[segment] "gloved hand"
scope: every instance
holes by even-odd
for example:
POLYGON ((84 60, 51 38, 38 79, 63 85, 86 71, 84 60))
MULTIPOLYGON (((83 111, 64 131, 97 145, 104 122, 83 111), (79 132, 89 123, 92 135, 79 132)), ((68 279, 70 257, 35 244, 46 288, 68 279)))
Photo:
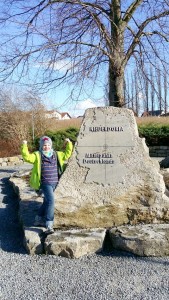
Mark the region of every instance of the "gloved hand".
POLYGON ((70 142, 70 140, 71 139, 67 138, 66 137, 65 142, 70 142))

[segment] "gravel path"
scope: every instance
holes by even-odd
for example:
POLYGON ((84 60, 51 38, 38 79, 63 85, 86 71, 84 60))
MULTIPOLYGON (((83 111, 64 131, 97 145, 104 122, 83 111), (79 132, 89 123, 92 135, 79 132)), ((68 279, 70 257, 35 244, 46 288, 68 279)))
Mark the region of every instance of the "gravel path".
POLYGON ((138 257, 124 253, 118 252, 114 252, 108 255, 91 255, 72 260, 61 257, 40 255, 31 256, 27 255, 22 245, 22 231, 19 225, 17 214, 17 203, 15 195, 7 179, 17 168, 13 169, 8 167, 0 169, 0 239, 0 300, 52 300, 56 299, 61 300, 134 300, 169 300, 169 257, 157 258, 152 258, 138 257))

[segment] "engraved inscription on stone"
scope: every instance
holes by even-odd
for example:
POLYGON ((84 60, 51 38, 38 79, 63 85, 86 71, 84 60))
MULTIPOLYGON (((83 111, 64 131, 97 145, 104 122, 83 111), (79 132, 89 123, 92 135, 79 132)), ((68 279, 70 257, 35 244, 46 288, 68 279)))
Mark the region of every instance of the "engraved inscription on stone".
POLYGON ((91 183, 93 182, 101 184, 113 184, 118 181, 123 181, 122 174, 126 174, 127 170, 125 166, 122 162, 120 158, 126 154, 134 145, 134 139, 133 132, 130 128, 130 123, 128 119, 124 116, 115 115, 111 114, 112 113, 107 114, 101 110, 97 110, 96 114, 89 113, 85 118, 85 122, 82 127, 78 138, 78 142, 76 150, 77 154, 77 158, 79 165, 88 168, 88 172, 86 178, 86 183, 91 183))

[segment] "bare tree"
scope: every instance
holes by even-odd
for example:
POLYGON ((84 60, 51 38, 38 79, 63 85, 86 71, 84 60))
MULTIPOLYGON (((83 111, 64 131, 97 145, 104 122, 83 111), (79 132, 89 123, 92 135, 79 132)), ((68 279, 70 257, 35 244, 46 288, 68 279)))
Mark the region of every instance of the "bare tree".
POLYGON ((22 96, 22 101, 20 101, 21 105, 19 106, 22 110, 27 111, 29 118, 29 125, 31 129, 31 132, 32 140, 34 140, 35 136, 39 136, 43 134, 47 128, 46 110, 44 104, 43 104, 41 99, 35 91, 27 90, 22 96))
POLYGON ((135 89, 135 111, 138 117, 140 108, 139 101, 139 86, 138 81, 139 83, 138 78, 138 76, 136 71, 136 69, 134 73, 135 77, 134 75, 135 81, 134 85, 135 89))
POLYGON ((168 111, 168 106, 169 104, 167 100, 168 92, 167 76, 167 73, 164 67, 164 109, 165 115, 168 111))
POLYGON ((124 83, 125 81, 124 95, 124 99, 125 105, 128 109, 130 106, 130 101, 129 86, 130 88, 129 74, 127 73, 125 77, 124 83))
POLYGON ((144 82, 145 98, 145 108, 148 113, 149 109, 149 82, 146 72, 145 71, 144 82))
POLYGON ((150 91, 151 95, 150 97, 151 106, 151 110, 153 113, 155 106, 155 88, 153 83, 155 83, 155 80, 154 79, 152 66, 150 66, 150 73, 151 87, 151 93, 150 91))
POLYGON ((157 82, 158 94, 158 98, 159 110, 162 111, 162 101, 163 103, 162 98, 162 80, 161 76, 162 78, 161 71, 159 68, 157 71, 157 82))
POLYGON ((123 89, 124 83, 124 72, 129 63, 136 63, 140 70, 144 71, 143 65, 148 62, 155 68, 158 61, 164 62, 168 51, 167 45, 168 41, 169 28, 168 24, 169 18, 169 2, 166 0, 155 1, 157 0, 136 0, 132 1, 110 0, 37 0, 31 1, 19 0, 2 0, 1 7, 2 12, 0 16, 1 26, 1 32, 5 31, 1 36, 0 50, 1 80, 5 80, 11 76, 15 79, 18 72, 20 81, 33 69, 33 73, 37 71, 35 76, 34 83, 42 88, 47 89, 54 87, 66 81, 70 84, 75 84, 75 89, 72 88, 72 98, 78 87, 79 96, 85 90, 89 91, 89 85, 93 89, 97 82, 104 81, 109 73, 109 105, 121 107, 125 105, 123 89))
POLYGON ((131 106, 134 111, 135 94, 134 85, 135 85, 135 81, 134 76, 132 76, 131 81, 132 84, 131 89, 131 106))
POLYGON ((30 132, 28 124, 29 119, 25 112, 22 112, 16 109, 11 108, 8 112, 7 110, 0 112, 0 127, 3 128, 0 133, 0 136, 3 141, 7 141, 10 143, 10 147, 12 147, 14 151, 14 152, 19 151, 21 140, 24 139, 30 140, 30 132))
POLYGON ((35 135, 39 136, 43 134, 47 128, 47 121, 45 117, 45 109, 40 98, 33 91, 21 92, 19 94, 19 90, 13 89, 10 90, 4 87, 0 88, 0 125, 1 129, 0 136, 3 141, 10 141, 10 145, 12 146, 15 151, 19 151, 21 140, 26 139, 29 141, 34 139, 35 135))

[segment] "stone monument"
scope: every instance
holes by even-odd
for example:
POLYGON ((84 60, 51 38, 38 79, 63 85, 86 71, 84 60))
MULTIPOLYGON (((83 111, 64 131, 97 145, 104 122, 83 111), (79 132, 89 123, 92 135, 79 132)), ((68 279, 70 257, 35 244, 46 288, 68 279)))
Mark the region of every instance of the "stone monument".
POLYGON ((54 228, 111 228, 109 227, 128 224, 133 225, 143 223, 164 223, 169 221, 169 199, 165 193, 165 186, 163 178, 159 171, 159 165, 149 157, 149 152, 144 139, 139 138, 137 126, 133 112, 131 110, 111 107, 102 107, 96 108, 88 109, 85 114, 74 151, 67 168, 61 178, 57 189, 56 190, 55 219, 54 228))
POLYGON ((88 109, 85 114, 73 154, 55 192, 55 213, 54 234, 43 237, 44 228, 32 227, 35 214, 42 199, 29 190, 28 183, 19 177, 11 179, 20 196, 20 217, 24 226, 24 245, 30 254, 35 254, 43 253, 63 256, 73 258, 101 251, 108 244, 111 251, 115 248, 129 251, 141 256, 156 256, 169 255, 169 208, 168 173, 160 171, 159 163, 149 157, 149 152, 144 140, 139 138, 137 125, 132 111, 124 108, 105 107, 88 109))

